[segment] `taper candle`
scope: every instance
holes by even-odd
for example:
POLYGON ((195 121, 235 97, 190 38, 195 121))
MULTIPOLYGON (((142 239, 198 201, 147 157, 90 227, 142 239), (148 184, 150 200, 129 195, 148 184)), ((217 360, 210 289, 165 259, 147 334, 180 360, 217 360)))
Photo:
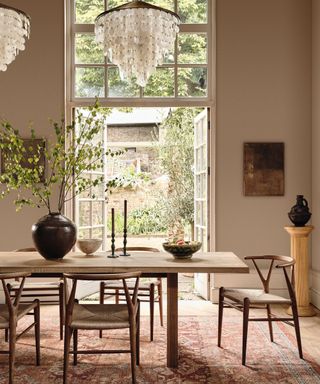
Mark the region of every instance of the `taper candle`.
POLYGON ((115 212, 113 207, 111 210, 111 231, 113 235, 115 232, 115 214, 114 214, 115 212))
POLYGON ((127 200, 124 200, 124 230, 127 230, 127 200))

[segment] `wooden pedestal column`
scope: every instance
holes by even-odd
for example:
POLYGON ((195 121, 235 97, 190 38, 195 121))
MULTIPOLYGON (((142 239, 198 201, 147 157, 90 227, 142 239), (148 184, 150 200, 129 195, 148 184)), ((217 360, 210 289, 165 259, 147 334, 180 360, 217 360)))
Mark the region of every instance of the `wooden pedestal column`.
MULTIPOLYGON (((296 227, 294 226, 288 226, 284 229, 290 234, 291 240, 291 256, 296 260, 295 269, 295 289, 299 316, 311 316, 315 315, 314 309, 310 306, 309 289, 309 282, 308 239, 309 235, 313 229, 313 226, 296 227)), ((291 314, 291 308, 289 308, 287 312, 291 314)))

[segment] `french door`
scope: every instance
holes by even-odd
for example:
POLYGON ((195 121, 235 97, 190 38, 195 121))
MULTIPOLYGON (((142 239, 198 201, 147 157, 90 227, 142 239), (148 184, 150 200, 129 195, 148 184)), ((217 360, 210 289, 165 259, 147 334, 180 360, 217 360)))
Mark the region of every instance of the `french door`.
MULTIPOLYGON (((208 251, 209 227, 209 217, 208 213, 209 209, 208 199, 209 195, 209 184, 208 179, 209 175, 209 130, 210 126, 208 118, 209 115, 207 107, 194 119, 194 210, 195 214, 194 219, 194 239, 202 242, 202 251, 208 251)), ((196 273, 194 274, 195 291, 205 299, 209 299, 210 280, 210 274, 196 273)))

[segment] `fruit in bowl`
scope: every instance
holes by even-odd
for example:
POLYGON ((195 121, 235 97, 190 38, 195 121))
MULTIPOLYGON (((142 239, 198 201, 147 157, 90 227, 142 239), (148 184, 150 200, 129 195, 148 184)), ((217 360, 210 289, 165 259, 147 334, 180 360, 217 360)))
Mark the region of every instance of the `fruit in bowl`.
POLYGON ((92 254, 96 251, 98 250, 102 243, 102 240, 100 239, 96 239, 90 238, 92 239, 78 239, 77 244, 78 248, 84 253, 87 255, 91 255, 92 254))
POLYGON ((202 245, 202 243, 197 241, 189 241, 179 240, 175 242, 166 242, 162 244, 165 251, 169 252, 171 254, 177 259, 188 259, 192 257, 193 253, 199 251, 202 245))

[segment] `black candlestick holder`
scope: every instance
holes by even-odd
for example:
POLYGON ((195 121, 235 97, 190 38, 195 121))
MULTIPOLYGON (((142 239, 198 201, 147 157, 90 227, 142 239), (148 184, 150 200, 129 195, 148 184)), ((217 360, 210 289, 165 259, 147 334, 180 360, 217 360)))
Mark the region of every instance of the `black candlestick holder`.
POLYGON ((115 253, 115 235, 113 232, 111 235, 111 254, 110 254, 106 257, 111 258, 116 258, 120 256, 115 253))
POLYGON ((128 229, 124 228, 123 239, 123 252, 119 255, 122 256, 130 256, 129 252, 128 254, 127 251, 127 230, 128 229))
POLYGON ((124 200, 124 219, 123 236, 123 253, 119 255, 121 256, 129 256, 131 255, 127 253, 127 200, 124 200))

